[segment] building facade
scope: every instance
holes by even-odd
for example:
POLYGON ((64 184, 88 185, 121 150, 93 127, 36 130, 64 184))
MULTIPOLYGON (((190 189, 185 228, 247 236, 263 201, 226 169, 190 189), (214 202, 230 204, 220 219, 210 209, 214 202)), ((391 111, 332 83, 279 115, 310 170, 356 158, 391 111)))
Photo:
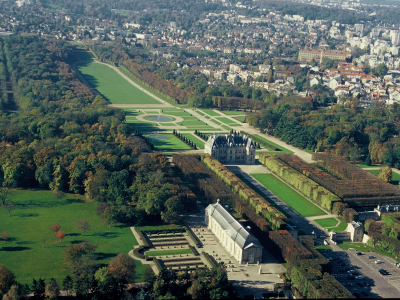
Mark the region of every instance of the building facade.
POLYGON ((249 231, 245 228, 220 204, 218 199, 216 204, 211 204, 206 208, 205 215, 205 222, 214 235, 216 236, 221 244, 230 255, 241 264, 262 262, 262 254, 263 248, 255 237, 251 235, 249 231))
POLYGON ((235 163, 254 164, 255 160, 255 154, 256 148, 254 143, 251 138, 245 135, 244 136, 231 134, 229 135, 210 135, 205 145, 204 151, 212 156, 222 163, 235 163))
POLYGON ((351 54, 345 51, 325 50, 306 50, 302 49, 304 50, 300 50, 298 60, 302 62, 310 62, 313 60, 318 61, 321 63, 324 58, 328 58, 334 60, 338 60, 343 61, 347 58, 351 57, 351 54))

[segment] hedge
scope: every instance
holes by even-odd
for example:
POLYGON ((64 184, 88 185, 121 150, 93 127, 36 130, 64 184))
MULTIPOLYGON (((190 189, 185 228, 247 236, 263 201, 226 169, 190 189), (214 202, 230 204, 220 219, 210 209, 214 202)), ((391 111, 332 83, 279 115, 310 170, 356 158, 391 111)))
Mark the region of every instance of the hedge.
POLYGON ((289 166, 278 158, 278 156, 267 153, 261 153, 260 156, 259 161, 285 182, 294 188, 298 190, 303 194, 314 202, 323 207, 329 211, 331 211, 333 206, 335 202, 339 202, 342 200, 340 198, 328 190, 318 184, 306 176, 307 173, 303 175, 298 171, 289 166))
POLYGON ((208 253, 204 252, 202 252, 202 254, 207 261, 211 266, 212 268, 216 268, 218 267, 218 263, 215 262, 208 253))
POLYGON ((138 251, 145 250, 150 246, 139 246, 139 247, 133 250, 133 255, 141 259, 146 259, 146 256, 142 254, 138 253, 140 252, 138 251))
POLYGON ((174 264, 165 264, 165 263, 163 264, 167 267, 178 267, 187 266, 191 266, 195 265, 196 266, 201 266, 205 264, 201 261, 197 261, 195 262, 188 263, 174 264))
MULTIPOLYGON (((261 224, 256 215, 262 216, 265 219, 270 223, 269 225, 274 231, 285 227, 286 223, 286 216, 276 208, 270 205, 271 204, 252 189, 233 173, 230 171, 216 159, 209 155, 201 155, 201 162, 205 165, 237 195, 242 200, 255 212, 255 215, 251 218, 252 213, 246 208, 247 212, 241 212, 246 214, 262 231, 266 231, 266 229, 262 227, 267 224, 261 224)), ((234 210, 238 211, 237 206, 234 210)))
POLYGON ((160 263, 158 259, 154 257, 153 256, 153 261, 158 270, 161 271, 163 268, 160 263))
POLYGON ((195 247, 194 247, 190 245, 189 244, 189 248, 191 251, 195 256, 199 256, 200 255, 195 247))
POLYGON ((197 236, 196 238, 188 228, 186 231, 188 235, 198 248, 202 248, 202 246, 200 242, 197 238, 197 236))
POLYGON ((163 261, 164 263, 171 262, 189 261, 198 261, 202 260, 198 257, 178 257, 180 258, 167 259, 163 259, 163 261))
POLYGON ((153 243, 154 246, 174 246, 187 245, 188 243, 187 239, 186 242, 182 242, 172 243, 173 242, 161 243, 162 242, 153 243))

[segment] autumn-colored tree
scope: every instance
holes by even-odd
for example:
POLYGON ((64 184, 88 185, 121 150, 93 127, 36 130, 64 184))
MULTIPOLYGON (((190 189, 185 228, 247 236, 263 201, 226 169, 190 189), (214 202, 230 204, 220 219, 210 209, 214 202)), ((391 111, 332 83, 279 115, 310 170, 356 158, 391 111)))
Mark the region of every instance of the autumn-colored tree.
POLYGON ((59 286, 57 282, 54 278, 51 278, 49 283, 46 285, 45 292, 46 299, 51 300, 57 300, 60 294, 60 290, 59 286))
POLYGON ((55 232, 56 235, 57 233, 61 227, 59 224, 55 224, 51 226, 50 229, 55 232))
POLYGON ((62 239, 66 238, 64 237, 66 236, 64 231, 58 231, 56 235, 56 236, 60 241, 61 244, 62 240, 62 239))
POLYGON ((386 166, 379 172, 378 177, 382 180, 389 183, 390 182, 392 181, 392 169, 388 166, 386 166))
POLYGON ((128 283, 133 283, 135 276, 135 269, 136 265, 134 259, 125 254, 121 253, 109 263, 108 268, 109 273, 114 279, 115 283, 114 287, 115 289, 114 293, 120 295, 124 292, 123 291, 128 283))
POLYGON ((4 265, 0 264, 0 297, 4 297, 2 296, 7 293, 11 287, 15 282, 15 277, 14 273, 7 269, 4 265))

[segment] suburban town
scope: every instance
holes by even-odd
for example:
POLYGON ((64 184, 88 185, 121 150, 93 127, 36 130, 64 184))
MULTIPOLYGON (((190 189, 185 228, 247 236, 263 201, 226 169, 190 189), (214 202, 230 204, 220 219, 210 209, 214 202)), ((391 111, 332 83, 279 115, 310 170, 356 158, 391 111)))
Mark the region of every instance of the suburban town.
POLYGON ((397 298, 400 293, 400 28, 400 2, 393 0, 148 0, 2 0, 0 7, 0 299, 272 299, 397 298))

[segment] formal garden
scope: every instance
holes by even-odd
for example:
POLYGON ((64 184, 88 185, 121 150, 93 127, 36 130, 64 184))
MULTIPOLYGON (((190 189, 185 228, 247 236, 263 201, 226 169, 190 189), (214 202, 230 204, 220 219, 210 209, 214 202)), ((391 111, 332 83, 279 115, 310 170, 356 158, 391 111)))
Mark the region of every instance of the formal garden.
POLYGON ((134 248, 133 255, 138 258, 153 262, 159 270, 166 268, 174 270, 184 270, 193 271, 207 266, 202 259, 197 248, 202 247, 198 239, 190 230, 183 226, 175 225, 170 226, 162 225, 157 226, 147 227, 135 227, 135 232, 140 236, 141 246, 134 248))

